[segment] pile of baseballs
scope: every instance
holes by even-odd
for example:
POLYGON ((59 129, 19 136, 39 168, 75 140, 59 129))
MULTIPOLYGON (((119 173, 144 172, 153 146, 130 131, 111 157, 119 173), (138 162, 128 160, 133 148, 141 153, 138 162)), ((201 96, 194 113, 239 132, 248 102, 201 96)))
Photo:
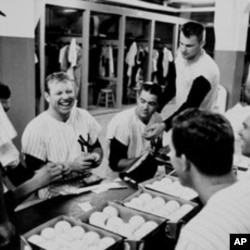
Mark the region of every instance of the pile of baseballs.
POLYGON ((171 218, 181 218, 194 208, 191 204, 180 204, 178 201, 174 200, 166 200, 161 197, 152 197, 152 195, 148 193, 141 193, 141 194, 135 197, 134 197, 129 201, 125 203, 125 206, 139 210, 149 213, 150 213, 166 218, 170 219, 171 218))
POLYGON ((49 250, 83 250, 81 249, 88 250, 102 250, 106 249, 112 245, 116 242, 114 238, 110 237, 101 237, 97 232, 93 231, 88 231, 81 226, 75 225, 72 226, 68 221, 62 220, 56 223, 53 227, 47 227, 42 230, 40 234, 36 234, 29 237, 28 241, 44 249, 49 250))
POLYGON ((119 217, 119 215, 118 211, 115 207, 111 206, 107 206, 102 209, 102 211, 96 211, 91 214, 89 218, 89 223, 96 226, 100 227, 115 233, 123 236, 131 240, 139 240, 151 232, 156 228, 158 227, 158 223, 154 221, 146 221, 142 216, 138 215, 131 216, 127 222, 124 221, 123 218, 119 217))
POLYGON ((175 196, 185 199, 187 199, 189 200, 194 198, 198 196, 197 192, 196 192, 192 189, 191 188, 182 186, 178 180, 172 180, 171 178, 165 177, 160 180, 157 180, 151 183, 146 185, 146 187, 158 191, 175 196))

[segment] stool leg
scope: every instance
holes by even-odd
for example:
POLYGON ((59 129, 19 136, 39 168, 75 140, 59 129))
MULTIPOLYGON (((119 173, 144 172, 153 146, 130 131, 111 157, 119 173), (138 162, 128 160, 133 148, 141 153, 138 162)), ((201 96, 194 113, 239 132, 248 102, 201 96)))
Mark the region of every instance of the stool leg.
POLYGON ((102 95, 100 91, 98 95, 97 105, 99 106, 100 104, 101 99, 101 95, 102 95))
POLYGON ((115 98, 114 93, 112 93, 113 105, 114 107, 116 103, 115 101, 115 98))
POLYGON ((108 97, 109 99, 108 94, 109 93, 105 93, 105 106, 107 109, 109 105, 108 102, 108 97))

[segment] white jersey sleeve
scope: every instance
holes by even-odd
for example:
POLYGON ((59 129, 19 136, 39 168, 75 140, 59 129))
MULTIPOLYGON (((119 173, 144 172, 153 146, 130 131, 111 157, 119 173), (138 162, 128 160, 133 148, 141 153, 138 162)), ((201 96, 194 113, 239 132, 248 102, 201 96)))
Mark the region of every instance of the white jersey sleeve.
POLYGON ((191 241, 184 238, 181 238, 183 239, 179 240, 175 249, 176 250, 206 250, 206 249, 198 245, 194 242, 191 242, 191 241))
POLYGON ((110 122, 107 127, 107 139, 110 140, 114 138, 121 142, 123 144, 127 146, 129 145, 129 135, 132 133, 128 130, 130 130, 130 126, 128 121, 130 121, 130 117, 126 115, 126 112, 122 112, 122 113, 117 114, 110 122))

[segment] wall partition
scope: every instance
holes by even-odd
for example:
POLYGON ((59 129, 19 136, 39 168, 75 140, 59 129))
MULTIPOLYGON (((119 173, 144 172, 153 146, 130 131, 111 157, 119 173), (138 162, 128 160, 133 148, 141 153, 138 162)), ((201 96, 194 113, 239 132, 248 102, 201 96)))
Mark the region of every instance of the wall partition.
MULTIPOLYGON (((40 70, 36 73, 39 74, 40 92, 44 92, 44 83, 45 79, 50 73, 58 71, 66 71, 76 81, 78 93, 78 103, 77 105, 90 110, 120 108, 124 105, 136 102, 136 92, 138 88, 143 81, 152 80, 156 62, 155 51, 167 47, 173 54, 177 46, 177 32, 179 25, 186 21, 185 19, 165 14, 156 13, 119 6, 75 0, 71 1, 57 0, 46 0, 40 18, 39 27, 35 41, 38 49, 40 70)), ((41 94, 38 101, 38 113, 45 109, 46 105, 41 94)))

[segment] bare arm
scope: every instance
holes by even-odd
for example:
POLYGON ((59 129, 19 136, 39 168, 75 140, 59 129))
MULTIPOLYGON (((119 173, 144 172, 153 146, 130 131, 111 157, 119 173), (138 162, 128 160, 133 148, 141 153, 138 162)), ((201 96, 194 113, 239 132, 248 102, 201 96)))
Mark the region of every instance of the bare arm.
POLYGON ((21 185, 16 188, 13 192, 13 194, 16 204, 20 203, 32 193, 46 186, 52 182, 57 180, 61 178, 62 176, 62 166, 53 164, 52 163, 48 163, 35 172, 34 176, 21 185))
POLYGON ((97 140, 90 148, 90 154, 93 159, 94 157, 94 162, 93 167, 97 167, 101 164, 103 157, 103 150, 102 148, 99 140, 97 140))
POLYGON ((13 240, 16 235, 16 231, 13 225, 9 219, 5 202, 4 198, 2 180, 1 171, 0 173, 0 249, 2 249, 2 247, 9 245, 13 240))

